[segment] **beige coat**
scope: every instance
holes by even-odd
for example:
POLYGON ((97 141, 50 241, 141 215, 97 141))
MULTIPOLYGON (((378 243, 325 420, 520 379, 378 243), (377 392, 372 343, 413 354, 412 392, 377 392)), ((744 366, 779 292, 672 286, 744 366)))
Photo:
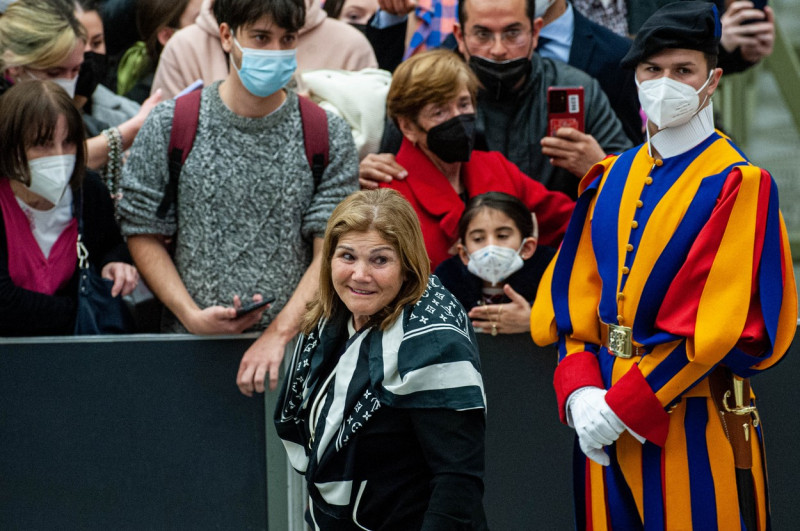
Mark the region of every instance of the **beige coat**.
MULTIPOLYGON (((171 37, 163 49, 155 75, 151 92, 162 88, 162 98, 171 98, 194 81, 201 79, 207 85, 228 75, 228 61, 220 43, 218 24, 212 12, 213 0, 204 0, 195 23, 180 30, 171 37)), ((356 71, 365 68, 377 68, 376 56, 365 36, 349 24, 333 19, 327 18, 326 13, 321 9, 319 0, 306 0, 306 24, 300 29, 297 50, 298 72, 320 69, 339 69, 356 71)))

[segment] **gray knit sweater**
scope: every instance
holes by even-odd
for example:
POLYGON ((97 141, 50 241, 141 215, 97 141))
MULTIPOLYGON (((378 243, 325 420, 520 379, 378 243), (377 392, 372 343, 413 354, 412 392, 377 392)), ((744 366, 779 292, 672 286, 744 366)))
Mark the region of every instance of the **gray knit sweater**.
MULTIPOLYGON (((123 172, 119 210, 123 235, 150 234, 178 235, 174 259, 179 273, 188 291, 201 308, 213 305, 231 305, 234 293, 248 299, 253 293, 274 294, 277 298, 260 323, 260 328, 265 328, 289 299, 310 262, 313 238, 323 236, 327 220, 336 205, 358 187, 358 165, 357 154, 349 128, 343 120, 328 112, 330 161, 316 191, 305 152, 297 95, 290 91, 285 102, 278 110, 263 118, 245 118, 231 112, 220 99, 218 82, 203 89, 197 134, 179 179, 177 215, 174 206, 163 221, 155 216, 168 180, 167 150, 175 105, 173 99, 159 104, 150 114, 135 140, 123 172)), ((167 315, 161 324, 166 332, 186 331, 173 316, 167 315)))

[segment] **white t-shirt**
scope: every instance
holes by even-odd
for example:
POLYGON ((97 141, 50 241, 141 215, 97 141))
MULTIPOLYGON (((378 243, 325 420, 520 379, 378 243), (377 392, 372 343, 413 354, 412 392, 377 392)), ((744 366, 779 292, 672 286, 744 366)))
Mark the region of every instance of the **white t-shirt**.
POLYGON ((72 220, 72 200, 73 196, 71 188, 67 187, 60 201, 53 208, 46 210, 35 209, 25 203, 17 197, 17 201, 29 221, 31 230, 45 258, 49 258, 50 251, 57 240, 72 220))

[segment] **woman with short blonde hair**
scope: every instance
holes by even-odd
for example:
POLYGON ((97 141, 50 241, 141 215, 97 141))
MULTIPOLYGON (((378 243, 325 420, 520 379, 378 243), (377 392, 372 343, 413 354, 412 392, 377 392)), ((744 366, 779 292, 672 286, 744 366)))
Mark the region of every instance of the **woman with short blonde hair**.
POLYGON ((45 0, 19 0, 9 5, 4 15, 0 19, 0 70, 4 71, 9 70, 13 77, 19 77, 20 69, 43 70, 56 68, 69 58, 76 46, 84 46, 77 41, 86 41, 87 37, 85 30, 70 12, 68 2, 60 5, 56 2, 45 0))
POLYGON ((428 104, 440 105, 445 104, 456 98, 462 90, 466 90, 469 95, 472 107, 476 105, 478 81, 476 76, 459 55, 444 49, 440 49, 427 52, 414 56, 414 60, 403 62, 393 75, 391 87, 387 95, 387 115, 395 121, 400 117, 406 117, 415 120, 423 108, 428 104))
POLYGON ((486 529, 482 503, 484 463, 485 401, 474 333, 462 307, 430 272, 417 218, 411 206, 393 190, 358 191, 339 204, 328 221, 323 248, 319 298, 313 302, 278 399, 274 422, 294 468, 306 477, 309 496, 308 524, 315 529, 486 529))
MULTIPOLYGON (((23 81, 35 79, 57 82, 73 99, 79 73, 84 59, 84 50, 87 40, 87 33, 75 16, 73 2, 45 0, 16 0, 8 6, 5 12, 0 18, 0 74, 0 94, 8 89, 10 85, 23 81)), ((160 94, 148 99, 135 116, 106 130, 87 141, 88 148, 87 167, 99 170, 111 160, 112 164, 120 165, 123 151, 129 148, 150 110, 160 99, 160 94)))

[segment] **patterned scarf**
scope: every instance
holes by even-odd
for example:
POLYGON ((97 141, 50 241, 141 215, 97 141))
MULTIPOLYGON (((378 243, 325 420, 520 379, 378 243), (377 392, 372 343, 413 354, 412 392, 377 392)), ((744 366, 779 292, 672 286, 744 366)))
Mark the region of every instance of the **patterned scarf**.
POLYGON ((298 341, 275 413, 276 429, 284 444, 293 467, 308 478, 310 494, 315 505, 327 505, 331 511, 344 517, 352 496, 352 477, 348 477, 354 457, 347 444, 383 405, 398 408, 445 408, 459 410, 485 408, 485 398, 475 337, 464 309, 434 276, 430 276, 426 291, 418 303, 406 307, 400 317, 384 331, 374 328, 362 329, 345 341, 350 313, 322 320, 312 332, 298 341))

